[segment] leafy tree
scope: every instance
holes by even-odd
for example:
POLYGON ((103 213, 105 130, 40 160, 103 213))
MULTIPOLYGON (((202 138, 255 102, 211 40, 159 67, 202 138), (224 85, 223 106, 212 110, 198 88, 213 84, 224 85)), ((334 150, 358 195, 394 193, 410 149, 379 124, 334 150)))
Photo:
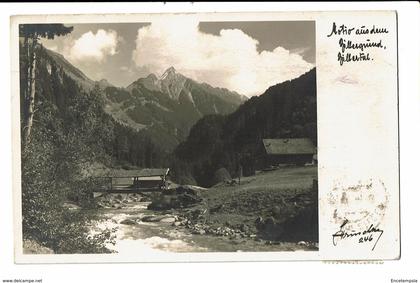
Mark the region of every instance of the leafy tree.
MULTIPOLYGON (((106 164, 110 159, 106 152, 112 148, 113 132, 113 124, 111 119, 103 110, 103 103, 100 92, 97 88, 88 93, 81 90, 74 81, 63 72, 60 67, 56 66, 41 45, 37 48, 37 66, 36 87, 37 99, 32 101, 36 110, 33 114, 33 124, 30 131, 31 141, 24 146, 22 154, 22 226, 24 239, 32 239, 52 249, 57 253, 97 253, 110 252, 106 247, 107 243, 113 242, 112 231, 107 230, 94 234, 90 231, 90 225, 96 218, 84 209, 91 206, 90 193, 95 184, 85 173, 93 162, 101 162, 106 164), (68 200, 76 201, 83 209, 79 212, 70 211, 62 206, 68 200)), ((26 69, 28 58, 25 48, 20 48, 21 89, 21 96, 25 101, 27 92, 26 69)), ((22 122, 27 118, 25 111, 21 111, 22 122)))

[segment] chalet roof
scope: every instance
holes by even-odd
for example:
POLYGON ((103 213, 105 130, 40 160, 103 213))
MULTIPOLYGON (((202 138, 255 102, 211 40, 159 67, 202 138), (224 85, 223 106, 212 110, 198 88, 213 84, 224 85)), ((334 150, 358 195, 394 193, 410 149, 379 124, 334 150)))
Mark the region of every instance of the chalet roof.
POLYGON ((121 169, 110 169, 107 173, 101 175, 104 177, 143 177, 160 176, 164 176, 168 174, 169 172, 169 168, 144 168, 142 169, 134 169, 129 170, 121 169))
POLYGON ((263 139, 264 147, 267 154, 271 155, 290 154, 290 155, 295 154, 314 154, 317 152, 315 147, 310 139, 306 138, 291 138, 289 139, 263 139))

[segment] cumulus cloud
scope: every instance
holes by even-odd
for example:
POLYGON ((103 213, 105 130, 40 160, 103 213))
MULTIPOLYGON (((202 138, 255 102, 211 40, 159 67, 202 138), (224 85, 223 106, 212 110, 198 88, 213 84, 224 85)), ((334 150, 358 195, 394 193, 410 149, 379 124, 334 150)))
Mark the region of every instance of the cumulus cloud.
POLYGON ((70 47, 67 51, 67 55, 70 60, 74 62, 87 60, 101 62, 108 56, 116 55, 117 51, 118 37, 116 32, 112 30, 106 31, 100 28, 95 34, 91 31, 85 33, 79 38, 73 41, 70 45, 70 47))
POLYGON ((57 52, 58 48, 57 45, 52 45, 48 46, 48 50, 49 49, 53 51, 57 52))
POLYGON ((262 93, 270 86, 296 77, 311 69, 313 65, 305 61, 300 54, 293 53, 280 46, 271 51, 257 52, 258 41, 238 29, 227 29, 221 30, 219 35, 206 34, 199 31, 198 22, 190 19, 172 18, 168 20, 157 21, 148 26, 143 27, 138 30, 135 49, 132 56, 137 67, 148 68, 150 72, 161 74, 167 68, 172 66, 184 75, 201 82, 206 82, 214 86, 227 88, 248 96, 262 93))

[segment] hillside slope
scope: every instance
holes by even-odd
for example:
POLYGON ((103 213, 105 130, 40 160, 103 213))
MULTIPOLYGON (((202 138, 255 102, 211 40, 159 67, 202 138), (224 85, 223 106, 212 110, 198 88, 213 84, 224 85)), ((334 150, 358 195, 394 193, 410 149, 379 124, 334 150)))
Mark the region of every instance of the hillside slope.
POLYGON ((278 84, 267 89, 262 95, 253 97, 240 106, 235 112, 224 117, 219 115, 206 116, 193 126, 186 141, 180 144, 175 151, 176 158, 185 163, 184 166, 189 170, 182 169, 178 170, 179 175, 183 175, 188 170, 200 185, 209 186, 213 184, 213 175, 216 170, 225 167, 234 177, 237 173, 239 163, 243 168, 243 174, 250 175, 258 166, 256 162, 263 138, 301 138, 306 137, 311 139, 316 146, 317 142, 316 82, 316 69, 312 70, 295 79, 278 84))

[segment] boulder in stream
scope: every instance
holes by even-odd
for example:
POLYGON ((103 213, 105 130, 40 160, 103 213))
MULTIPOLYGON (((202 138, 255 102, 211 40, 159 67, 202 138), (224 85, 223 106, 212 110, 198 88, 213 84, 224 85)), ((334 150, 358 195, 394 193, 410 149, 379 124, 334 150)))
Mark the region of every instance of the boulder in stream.
POLYGON ((196 204, 202 201, 200 194, 200 190, 191 186, 180 186, 173 189, 169 189, 162 191, 162 193, 154 198, 151 203, 148 207, 148 209, 155 210, 167 210, 175 208, 188 207, 196 204))
POLYGON ((174 216, 168 215, 161 215, 157 216, 153 215, 147 215, 149 216, 145 216, 142 218, 141 219, 142 222, 159 222, 168 223, 172 223, 176 221, 176 219, 174 216))
POLYGON ((160 222, 167 223, 173 223, 177 220, 173 217, 166 217, 162 219, 161 218, 160 222))
POLYGON ((127 225, 136 225, 137 223, 135 220, 131 219, 127 218, 129 219, 125 219, 120 222, 120 224, 127 225))

